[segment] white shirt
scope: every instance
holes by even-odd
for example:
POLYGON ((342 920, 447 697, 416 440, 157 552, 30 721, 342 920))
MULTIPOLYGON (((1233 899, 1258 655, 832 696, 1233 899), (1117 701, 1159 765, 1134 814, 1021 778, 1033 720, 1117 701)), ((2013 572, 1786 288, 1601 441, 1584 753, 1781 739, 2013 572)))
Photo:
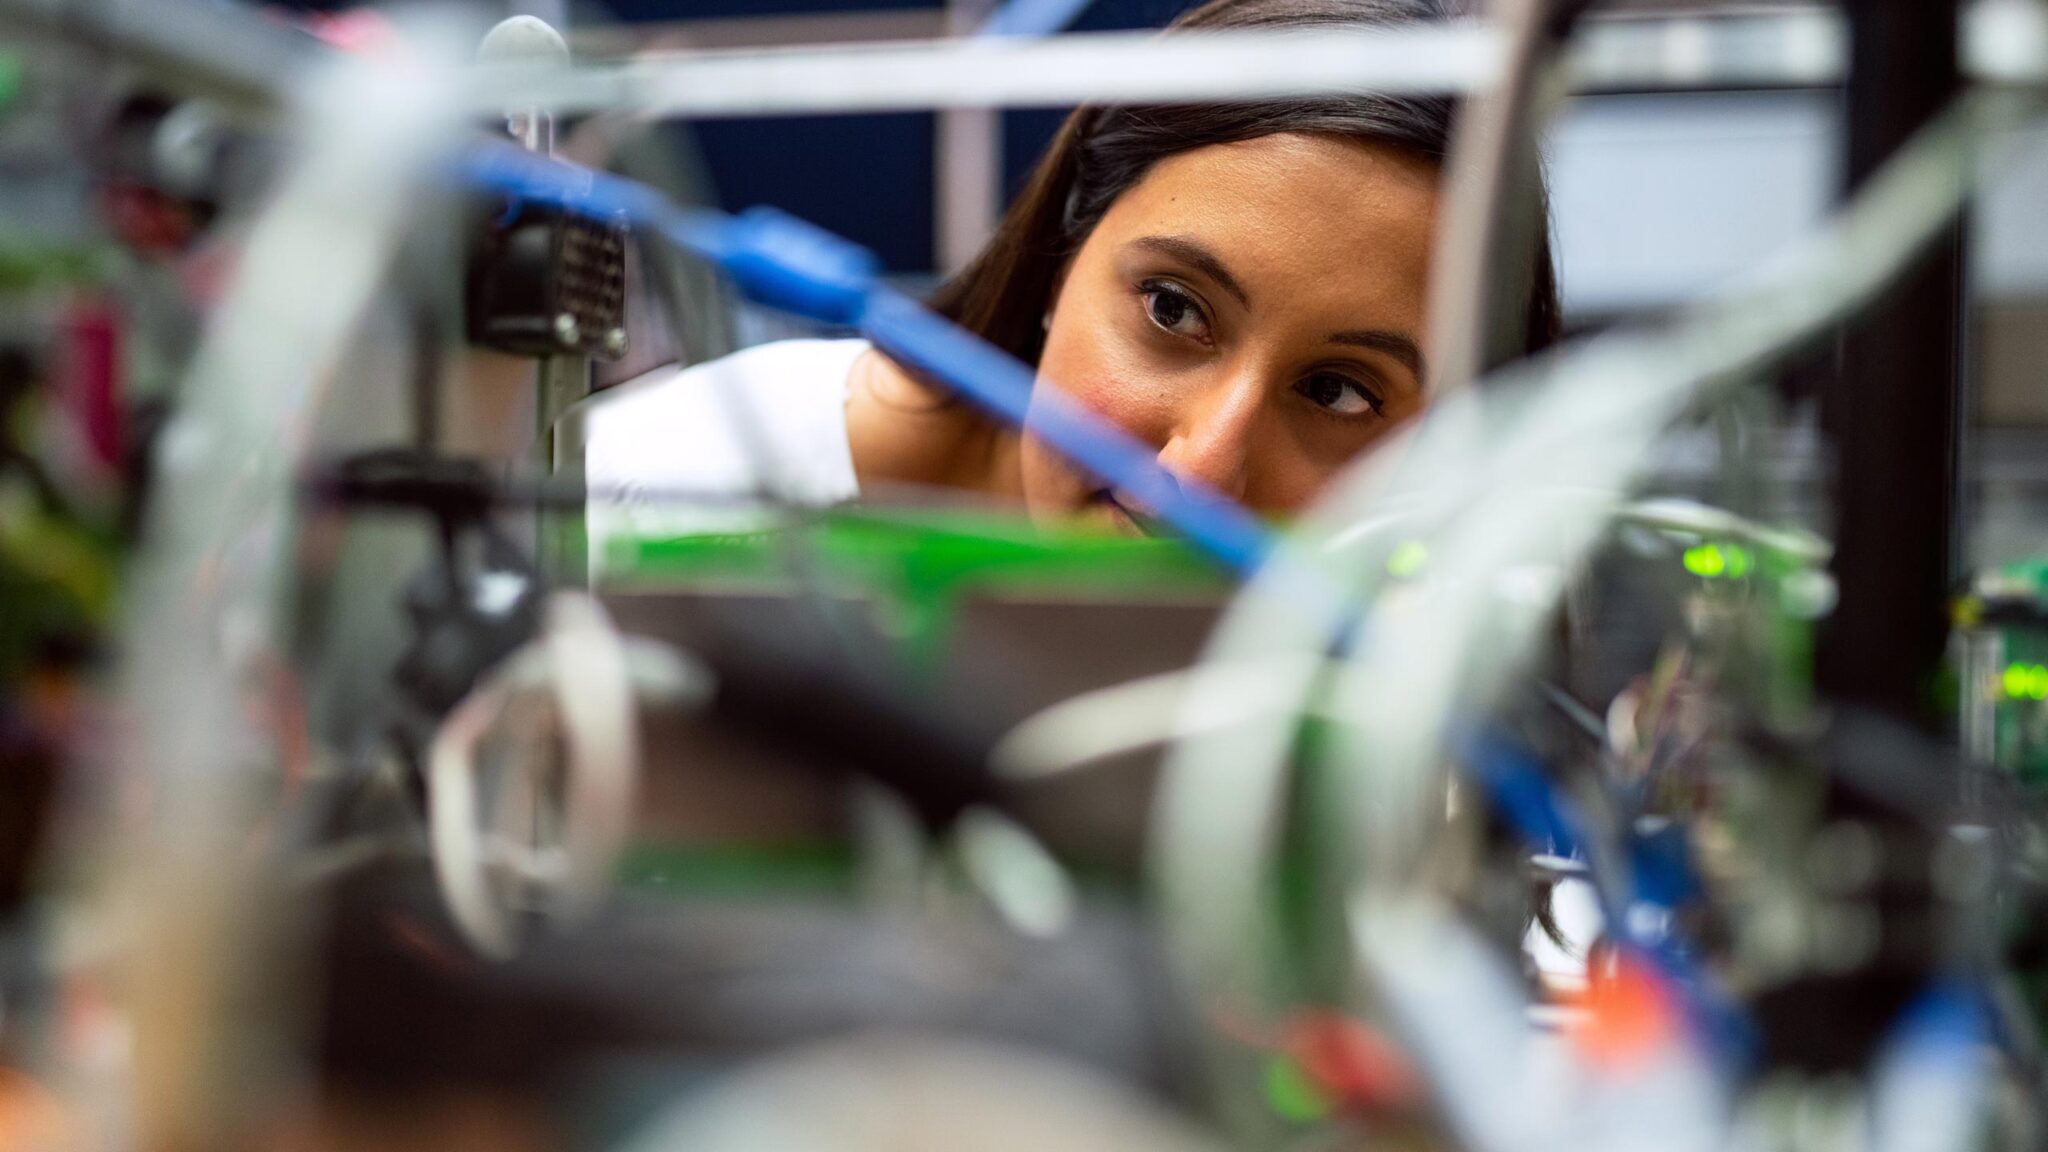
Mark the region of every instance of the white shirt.
POLYGON ((845 417, 853 361, 870 346, 864 339, 782 341, 758 346, 686 370, 668 366, 617 387, 594 403, 585 421, 584 468, 590 495, 586 527, 594 562, 604 556, 604 542, 620 535, 647 538, 760 530, 770 522, 762 497, 813 507, 853 501, 859 494, 845 417))

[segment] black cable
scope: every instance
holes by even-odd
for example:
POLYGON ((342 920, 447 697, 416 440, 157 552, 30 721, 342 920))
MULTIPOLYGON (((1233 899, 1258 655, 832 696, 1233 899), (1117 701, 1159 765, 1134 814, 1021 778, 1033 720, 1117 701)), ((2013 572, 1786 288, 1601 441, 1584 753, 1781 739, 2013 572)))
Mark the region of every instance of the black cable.
POLYGON ((1598 747, 1606 749, 1608 737, 1607 727, 1593 711, 1565 690, 1546 680, 1538 680, 1537 685, 1542 696, 1554 711, 1570 722, 1573 728, 1589 738, 1598 747))
POLYGON ((1013 805, 1009 787, 990 770, 990 751, 1009 729, 998 709, 984 703, 1007 698, 1001 686, 957 673, 928 693, 906 691, 883 638, 871 629, 853 635, 793 603, 768 605, 763 615, 712 617, 690 637, 691 651, 711 669, 716 686, 708 707, 712 719, 829 776, 851 776, 877 781, 901 796, 929 827, 942 828, 969 807, 988 806, 1029 822, 1013 805))
POLYGON ((413 310, 413 354, 411 381, 412 432, 415 446, 424 454, 437 451, 441 438, 441 409, 444 341, 441 321, 434 308, 423 303, 413 310))

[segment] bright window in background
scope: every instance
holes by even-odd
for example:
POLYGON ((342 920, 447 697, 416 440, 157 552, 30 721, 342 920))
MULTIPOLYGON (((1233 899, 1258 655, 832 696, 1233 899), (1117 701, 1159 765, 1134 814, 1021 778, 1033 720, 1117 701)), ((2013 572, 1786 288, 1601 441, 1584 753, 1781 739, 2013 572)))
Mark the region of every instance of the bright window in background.
POLYGON ((1585 97, 1570 105, 1555 128, 1547 150, 1564 301, 1568 313, 1578 321, 1673 307, 1745 272, 1824 219, 1837 195, 1839 101, 1830 91, 1585 97))

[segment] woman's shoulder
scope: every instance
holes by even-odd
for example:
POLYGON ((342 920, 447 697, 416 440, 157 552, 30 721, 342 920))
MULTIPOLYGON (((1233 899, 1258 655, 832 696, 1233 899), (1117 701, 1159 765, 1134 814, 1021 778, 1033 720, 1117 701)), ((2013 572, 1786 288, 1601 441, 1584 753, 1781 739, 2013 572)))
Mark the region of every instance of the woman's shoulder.
POLYGON ((593 484, 723 491, 774 485, 786 498, 828 503, 852 498, 858 492, 848 445, 846 414, 848 379, 854 363, 869 346, 865 340, 785 340, 748 348, 702 364, 656 370, 605 393, 590 406, 585 439, 585 471, 593 484))
POLYGON ((722 379, 784 391, 799 389, 824 393, 838 389, 842 395, 853 362, 872 345, 862 338, 840 339, 788 339, 756 345, 692 365, 664 365, 604 392, 601 407, 615 412, 631 407, 649 411, 662 406, 694 405, 704 401, 709 380, 722 379))
POLYGON ((986 488, 990 452, 996 439, 994 426, 977 411, 941 387, 920 379, 879 351, 860 357, 853 366, 846 404, 846 422, 853 455, 864 483, 978 489, 986 488))

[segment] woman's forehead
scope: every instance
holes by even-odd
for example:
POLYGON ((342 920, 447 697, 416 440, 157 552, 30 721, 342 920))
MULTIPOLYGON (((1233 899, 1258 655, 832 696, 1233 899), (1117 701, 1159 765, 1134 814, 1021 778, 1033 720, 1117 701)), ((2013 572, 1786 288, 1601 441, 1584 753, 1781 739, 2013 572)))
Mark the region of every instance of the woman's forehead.
POLYGON ((1426 287, 1438 185, 1434 163, 1400 149, 1342 137, 1287 133, 1189 150, 1161 161, 1112 205, 1090 240, 1116 250, 1148 236, 1164 235, 1192 239, 1213 252, 1245 287, 1256 311, 1260 296, 1290 300, 1326 295, 1348 299, 1383 298, 1388 305, 1412 300, 1418 315, 1426 287))

